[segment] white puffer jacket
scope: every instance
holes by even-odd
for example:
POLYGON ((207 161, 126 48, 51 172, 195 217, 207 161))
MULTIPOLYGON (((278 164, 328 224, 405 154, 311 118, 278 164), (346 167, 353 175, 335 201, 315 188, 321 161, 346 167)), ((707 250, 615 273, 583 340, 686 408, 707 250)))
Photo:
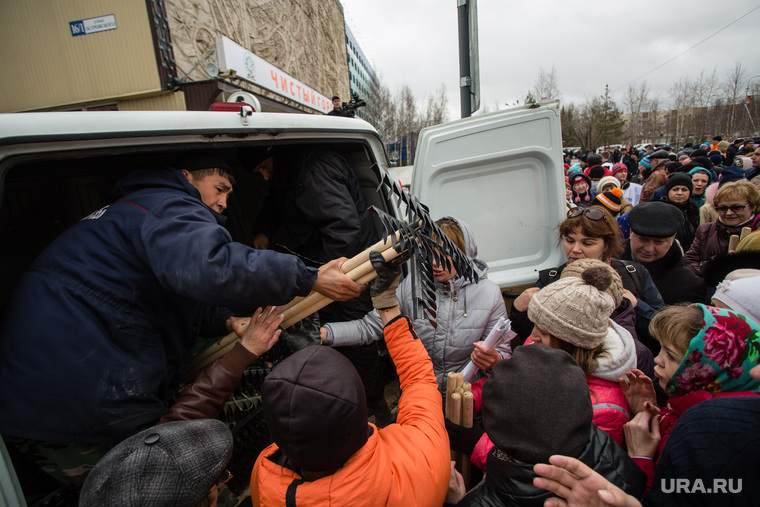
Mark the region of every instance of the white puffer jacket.
MULTIPOLYGON (((431 359, 441 392, 445 392, 447 372, 460 372, 467 363, 474 348, 473 343, 485 339, 500 317, 507 318, 506 308, 499 287, 486 278, 488 267, 483 261, 477 258, 477 247, 471 230, 465 223, 452 217, 444 217, 453 219, 462 231, 466 247, 466 255, 471 259, 479 277, 477 285, 457 275, 445 283, 436 283, 436 310, 435 327, 425 318, 413 320, 414 328, 426 348, 431 359)), ((325 345, 338 346, 365 344, 382 338, 382 323, 378 313, 375 309, 360 320, 326 324, 329 333, 325 345)), ((400 309, 403 314, 411 315, 412 304, 411 281, 408 277, 402 281, 397 290, 400 309)), ((511 356, 510 344, 506 343, 498 346, 497 350, 503 359, 511 356)))

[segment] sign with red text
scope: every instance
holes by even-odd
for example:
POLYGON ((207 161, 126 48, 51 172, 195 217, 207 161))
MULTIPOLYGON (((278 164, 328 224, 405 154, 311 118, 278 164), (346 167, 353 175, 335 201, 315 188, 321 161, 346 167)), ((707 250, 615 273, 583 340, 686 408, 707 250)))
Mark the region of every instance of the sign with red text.
POLYGON ((329 112, 332 108, 331 100, 293 77, 224 36, 216 37, 217 66, 221 71, 234 70, 238 78, 248 81, 282 96, 323 113, 329 112))

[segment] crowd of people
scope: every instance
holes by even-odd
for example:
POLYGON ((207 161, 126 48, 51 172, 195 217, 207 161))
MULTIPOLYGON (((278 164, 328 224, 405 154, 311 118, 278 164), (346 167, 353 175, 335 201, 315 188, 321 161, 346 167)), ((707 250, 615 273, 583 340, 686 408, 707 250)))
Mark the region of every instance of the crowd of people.
POLYGON ((216 419, 246 368, 267 352, 283 334, 280 305, 313 289, 340 303, 318 314, 317 341, 300 345, 268 374, 261 387, 263 414, 273 443, 251 459, 250 493, 252 505, 464 505, 664 505, 679 504, 760 505, 760 488, 755 481, 760 447, 760 152, 750 140, 724 141, 716 137, 713 144, 582 155, 576 165, 566 164, 567 214, 556 231, 568 262, 538 273, 536 284, 515 298, 510 311, 479 256, 473 232, 461 218, 443 216, 435 224, 472 264, 478 281, 462 277, 443 253, 432 260, 435 316, 411 320, 412 288, 398 266, 372 251, 369 259, 378 276, 370 287, 355 283, 340 271, 341 263, 377 239, 350 166, 336 153, 322 151, 247 153, 254 171, 273 183, 273 215, 258 218, 252 247, 234 242, 223 226, 227 199, 235 183, 230 167, 218 157, 202 153, 178 160, 175 167, 129 174, 112 192, 112 204, 88 216, 52 243, 19 282, 0 330, 0 433, 14 452, 81 490, 80 505, 216 505, 233 444, 229 428, 216 419), (177 388, 198 336, 234 331, 242 338, 229 354, 212 363, 179 393, 177 388), (447 373, 461 371, 470 360, 477 370, 470 387, 474 400, 473 424, 466 427, 444 419, 447 373), (376 382, 378 343, 384 344, 397 372, 401 397, 391 415, 376 382), (288 227, 306 260, 267 249, 278 227, 288 227), (484 342, 494 325, 509 316, 515 337, 490 349, 484 342), (251 317, 235 317, 227 307, 259 307, 251 317), (324 209, 312 200, 317 187, 334 203, 324 209), (464 454, 467 468, 451 460, 452 452, 464 454))

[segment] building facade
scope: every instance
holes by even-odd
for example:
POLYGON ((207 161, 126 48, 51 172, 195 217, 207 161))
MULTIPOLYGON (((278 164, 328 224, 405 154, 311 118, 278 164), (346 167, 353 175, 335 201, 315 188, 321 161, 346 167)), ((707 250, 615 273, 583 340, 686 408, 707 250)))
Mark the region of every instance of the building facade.
POLYGON ((0 61, 3 70, 0 112, 59 110, 207 110, 213 102, 227 100, 232 93, 242 90, 255 96, 262 111, 325 113, 331 108, 329 98, 334 94, 349 96, 352 89, 345 45, 347 38, 342 6, 338 0, 250 0, 246 2, 220 2, 212 0, 124 0, 117 2, 102 0, 38 1, 6 0, 0 3, 0 31, 4 43, 0 61))
MULTIPOLYGON (((369 105, 377 98, 374 97, 372 84, 375 79, 375 74, 373 69, 355 37, 347 24, 345 28, 346 34, 347 64, 348 64, 349 80, 351 94, 355 93, 369 105)), ((371 123, 374 123, 370 113, 371 108, 358 108, 355 114, 371 123)), ((351 98, 345 98, 344 101, 348 101, 351 98)))

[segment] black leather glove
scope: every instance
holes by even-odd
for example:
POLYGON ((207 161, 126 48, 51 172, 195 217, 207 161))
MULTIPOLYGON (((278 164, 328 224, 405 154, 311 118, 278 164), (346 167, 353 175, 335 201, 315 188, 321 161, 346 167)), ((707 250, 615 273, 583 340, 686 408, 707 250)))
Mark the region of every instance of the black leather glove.
POLYGON ((478 419, 475 420, 472 428, 466 428, 456 424, 447 419, 445 422, 450 442, 450 448, 455 451, 460 452, 468 456, 472 455, 474 448, 484 433, 484 429, 478 419))
POLYGON ((396 290, 399 283, 401 272, 400 266, 393 267, 389 267, 381 253, 374 250, 370 252, 369 258, 377 274, 376 278, 373 282, 371 288, 370 293, 374 307, 378 309, 390 308, 398 305, 398 301, 396 297, 396 290))
POLYGON ((287 330, 282 330, 279 340, 286 344, 291 351, 295 352, 312 345, 321 345, 321 341, 319 331, 319 320, 317 312, 288 327, 287 330))

